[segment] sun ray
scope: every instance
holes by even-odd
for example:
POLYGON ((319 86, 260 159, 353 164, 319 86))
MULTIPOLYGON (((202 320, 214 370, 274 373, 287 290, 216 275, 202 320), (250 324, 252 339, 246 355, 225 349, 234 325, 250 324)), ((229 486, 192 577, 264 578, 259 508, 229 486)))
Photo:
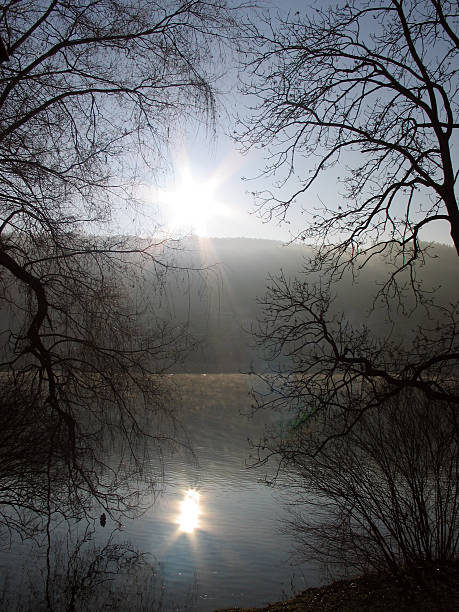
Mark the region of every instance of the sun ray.
POLYGON ((159 201, 166 206, 167 223, 172 231, 180 233, 190 233, 204 237, 208 235, 208 224, 215 217, 229 216, 230 212, 229 207, 220 200, 218 193, 222 183, 225 179, 225 175, 219 168, 206 180, 199 179, 194 176, 187 160, 184 160, 179 167, 177 180, 172 188, 159 191, 159 201))

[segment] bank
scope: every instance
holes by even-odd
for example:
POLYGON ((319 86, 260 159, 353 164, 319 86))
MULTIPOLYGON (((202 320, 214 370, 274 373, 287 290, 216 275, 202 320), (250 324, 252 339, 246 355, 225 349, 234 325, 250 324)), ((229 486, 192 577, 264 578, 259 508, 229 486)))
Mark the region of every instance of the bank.
POLYGON ((287 601, 269 604, 261 608, 228 608, 223 612, 274 612, 297 611, 326 612, 331 611, 346 612, 456 612, 459 608, 459 561, 439 567, 433 567, 423 572, 422 578, 423 582, 422 586, 407 574, 397 577, 387 574, 379 574, 363 575, 352 579, 338 580, 325 586, 308 589, 287 601))

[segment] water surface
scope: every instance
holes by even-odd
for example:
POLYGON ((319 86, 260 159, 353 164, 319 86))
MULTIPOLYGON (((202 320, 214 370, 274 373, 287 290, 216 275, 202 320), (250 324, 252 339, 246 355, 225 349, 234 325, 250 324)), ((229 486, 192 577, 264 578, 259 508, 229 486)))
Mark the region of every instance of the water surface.
MULTIPOLYGON (((295 592, 319 583, 320 577, 317 567, 291 565, 291 553, 294 542, 279 530, 286 513, 280 493, 262 483, 264 471, 249 468, 251 450, 248 439, 257 440, 262 434, 265 423, 275 416, 266 414, 249 417, 251 400, 249 392, 253 377, 236 374, 176 374, 170 378, 182 398, 176 401, 182 439, 186 439, 192 449, 192 453, 184 446, 164 456, 164 492, 141 518, 126 522, 121 533, 114 534, 114 541, 127 543, 145 554, 146 563, 134 572, 134 576, 119 597, 119 610, 213 610, 220 607, 259 606, 291 596, 295 592)), ((27 545, 15 545, 13 553, 2 553, 0 560, 1 569, 13 568, 16 576, 21 573, 19 560, 24 560, 27 545)), ((104 530, 99 526, 94 536, 101 545, 113 526, 109 520, 104 530)), ((151 470, 158 469, 152 461, 151 470)))

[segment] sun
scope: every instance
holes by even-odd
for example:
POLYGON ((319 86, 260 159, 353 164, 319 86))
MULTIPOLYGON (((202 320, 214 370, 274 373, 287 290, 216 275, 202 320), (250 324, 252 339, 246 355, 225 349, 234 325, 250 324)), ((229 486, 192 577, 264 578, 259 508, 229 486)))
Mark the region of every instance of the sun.
POLYGON ((199 509, 200 494, 194 489, 188 489, 183 500, 180 505, 181 511, 179 521, 180 530, 187 533, 193 533, 193 531, 199 527, 199 523, 200 507, 199 509))
POLYGON ((196 179, 188 166, 184 165, 181 170, 178 180, 172 189, 160 191, 160 200, 168 207, 167 214, 169 219, 168 224, 173 231, 191 233, 202 236, 208 236, 208 225, 212 218, 229 214, 226 206, 218 200, 217 191, 219 187, 219 182, 215 175, 204 181, 196 179))

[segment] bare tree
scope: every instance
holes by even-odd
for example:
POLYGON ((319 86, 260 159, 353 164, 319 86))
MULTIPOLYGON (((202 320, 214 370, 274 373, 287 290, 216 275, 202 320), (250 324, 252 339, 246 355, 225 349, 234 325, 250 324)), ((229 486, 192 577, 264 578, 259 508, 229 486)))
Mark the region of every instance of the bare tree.
MULTIPOLYGON (((427 294, 415 277, 428 245, 419 242, 419 231, 431 222, 448 221, 454 246, 459 253, 459 217, 456 192, 457 169, 453 152, 454 136, 457 131, 457 92, 458 16, 455 4, 448 1, 414 0, 371 2, 355 1, 328 8, 313 8, 281 18, 249 23, 245 25, 245 90, 255 101, 249 118, 241 121, 239 139, 244 147, 268 147, 267 176, 280 177, 276 190, 256 193, 261 210, 269 217, 286 214, 289 207, 312 189, 323 173, 335 165, 342 170, 345 193, 335 207, 323 207, 299 235, 312 240, 317 252, 303 269, 303 280, 273 279, 264 302, 265 317, 255 334, 269 357, 281 355, 291 360, 290 366, 268 380, 275 393, 267 405, 290 405, 310 416, 337 404, 350 415, 346 428, 359 417, 351 406, 360 406, 360 415, 367 406, 378 405, 381 387, 385 393, 398 394, 402 388, 421 389, 429 398, 459 400, 449 384, 458 366, 457 306, 436 302, 435 294, 427 294), (355 276, 374 257, 388 260, 387 276, 381 286, 375 286, 374 307, 381 297, 392 316, 394 302, 403 311, 422 303, 431 321, 418 330, 412 329, 409 341, 392 333, 378 338, 367 328, 355 329, 343 318, 333 314, 333 284, 348 272, 355 276), (354 393, 365 395, 360 402, 354 402, 354 393), (406 287, 411 291, 409 308, 406 287)), ((413 326, 407 317, 405 327, 413 326)))
MULTIPOLYGON (((96 499, 108 513, 135 508, 136 496, 127 485, 130 469, 141 479, 143 461, 148 445, 141 424, 162 411, 160 378, 154 376, 176 357, 183 343, 181 336, 153 318, 141 329, 135 319, 131 296, 143 281, 159 287, 167 264, 164 242, 152 239, 141 242, 128 237, 93 237, 110 218, 114 206, 131 203, 135 179, 157 170, 161 152, 175 124, 191 116, 212 120, 215 101, 213 64, 220 54, 220 43, 231 16, 223 0, 142 2, 122 0, 6 2, 0 10, 0 252, 2 309, 8 314, 3 334, 1 421, 9 424, 3 435, 11 435, 5 449, 5 491, 13 492, 7 476, 16 456, 15 473, 28 483, 27 495, 2 496, 5 517, 23 510, 71 515, 89 512, 96 499), (122 434, 117 443, 126 460, 118 471, 104 455, 115 431, 122 434), (37 432, 42 432, 43 447, 34 454, 37 432), (17 453, 7 453, 16 443, 17 453), (35 433, 31 418, 38 424, 35 433)), ((171 429, 156 421, 151 439, 168 438, 171 429)), ((154 484, 151 473, 147 483, 154 484)))
MULTIPOLYGON (((318 422, 334 421, 334 435, 348 434, 365 412, 380 406, 407 391, 420 393, 431 401, 447 401, 459 404, 456 381, 459 356, 459 337, 457 306, 430 306, 428 319, 423 318, 417 327, 410 330, 410 317, 399 319, 397 329, 390 325, 390 332, 379 336, 365 322, 358 326, 351 325, 342 313, 333 310, 333 301, 329 288, 298 279, 289 279, 282 276, 271 279, 266 296, 260 302, 263 308, 263 315, 254 333, 267 362, 282 365, 267 367, 268 373, 261 376, 267 385, 268 393, 258 393, 256 397, 258 407, 288 410, 297 422, 318 422)), ((328 441, 328 437, 318 436, 315 452, 319 452, 328 441)))
POLYGON ((441 0, 355 0, 327 8, 310 8, 282 18, 253 21, 245 25, 244 91, 255 100, 248 119, 241 119, 237 138, 244 148, 267 147, 267 164, 263 173, 275 181, 273 189, 254 193, 261 215, 285 219, 289 208, 307 195, 333 167, 339 168, 344 193, 338 203, 315 210, 298 238, 312 241, 317 253, 305 266, 301 278, 289 279, 282 275, 271 278, 262 305, 264 313, 254 332, 268 362, 265 393, 256 392, 256 407, 278 409, 289 418, 285 426, 271 429, 258 447, 258 463, 277 457, 279 482, 292 487, 298 511, 293 523, 301 551, 360 569, 383 569, 396 573, 403 567, 416 572, 418 564, 449 561, 457 555, 457 426, 459 345, 457 305, 443 302, 419 283, 415 273, 428 249, 420 240, 421 229, 440 220, 448 223, 453 244, 459 255, 459 211, 457 199, 457 162, 452 151, 457 130, 458 56, 459 48, 457 3, 441 0), (353 325, 333 306, 337 280, 354 279, 370 260, 382 258, 388 263, 385 281, 374 289, 373 310, 382 298, 391 323, 380 336, 369 324, 353 325), (427 310, 416 326, 408 314, 422 305, 427 310))
POLYGON ((459 459, 457 406, 442 402, 429 402, 417 392, 405 392, 394 400, 388 400, 385 405, 368 411, 348 437, 336 437, 319 456, 312 457, 308 447, 314 434, 307 428, 298 427, 290 433, 294 441, 284 458, 288 471, 285 485, 291 490, 292 514, 289 529, 293 529, 302 555, 311 555, 329 564, 355 571, 388 571, 396 575, 401 571, 408 571, 422 583, 424 571, 440 567, 456 558, 459 541, 459 498, 458 481, 459 459))
POLYGON ((284 218, 288 209, 317 184, 322 174, 334 166, 338 168, 343 191, 340 201, 317 211, 300 235, 319 246, 316 264, 323 270, 325 266, 335 274, 357 260, 359 266, 376 253, 399 255, 398 268, 409 266, 420 255, 419 231, 427 225, 442 220, 449 224, 452 241, 459 254, 459 212, 456 188, 458 167, 453 151, 455 135, 459 126, 457 99, 458 85, 457 62, 459 47, 457 3, 447 0, 356 0, 325 8, 310 6, 287 17, 251 22, 246 27, 245 61, 242 74, 245 92, 255 100, 248 119, 242 119, 237 138, 245 148, 262 147, 269 153, 264 175, 276 177, 278 190, 255 193, 260 208, 267 218, 278 216, 284 218))

